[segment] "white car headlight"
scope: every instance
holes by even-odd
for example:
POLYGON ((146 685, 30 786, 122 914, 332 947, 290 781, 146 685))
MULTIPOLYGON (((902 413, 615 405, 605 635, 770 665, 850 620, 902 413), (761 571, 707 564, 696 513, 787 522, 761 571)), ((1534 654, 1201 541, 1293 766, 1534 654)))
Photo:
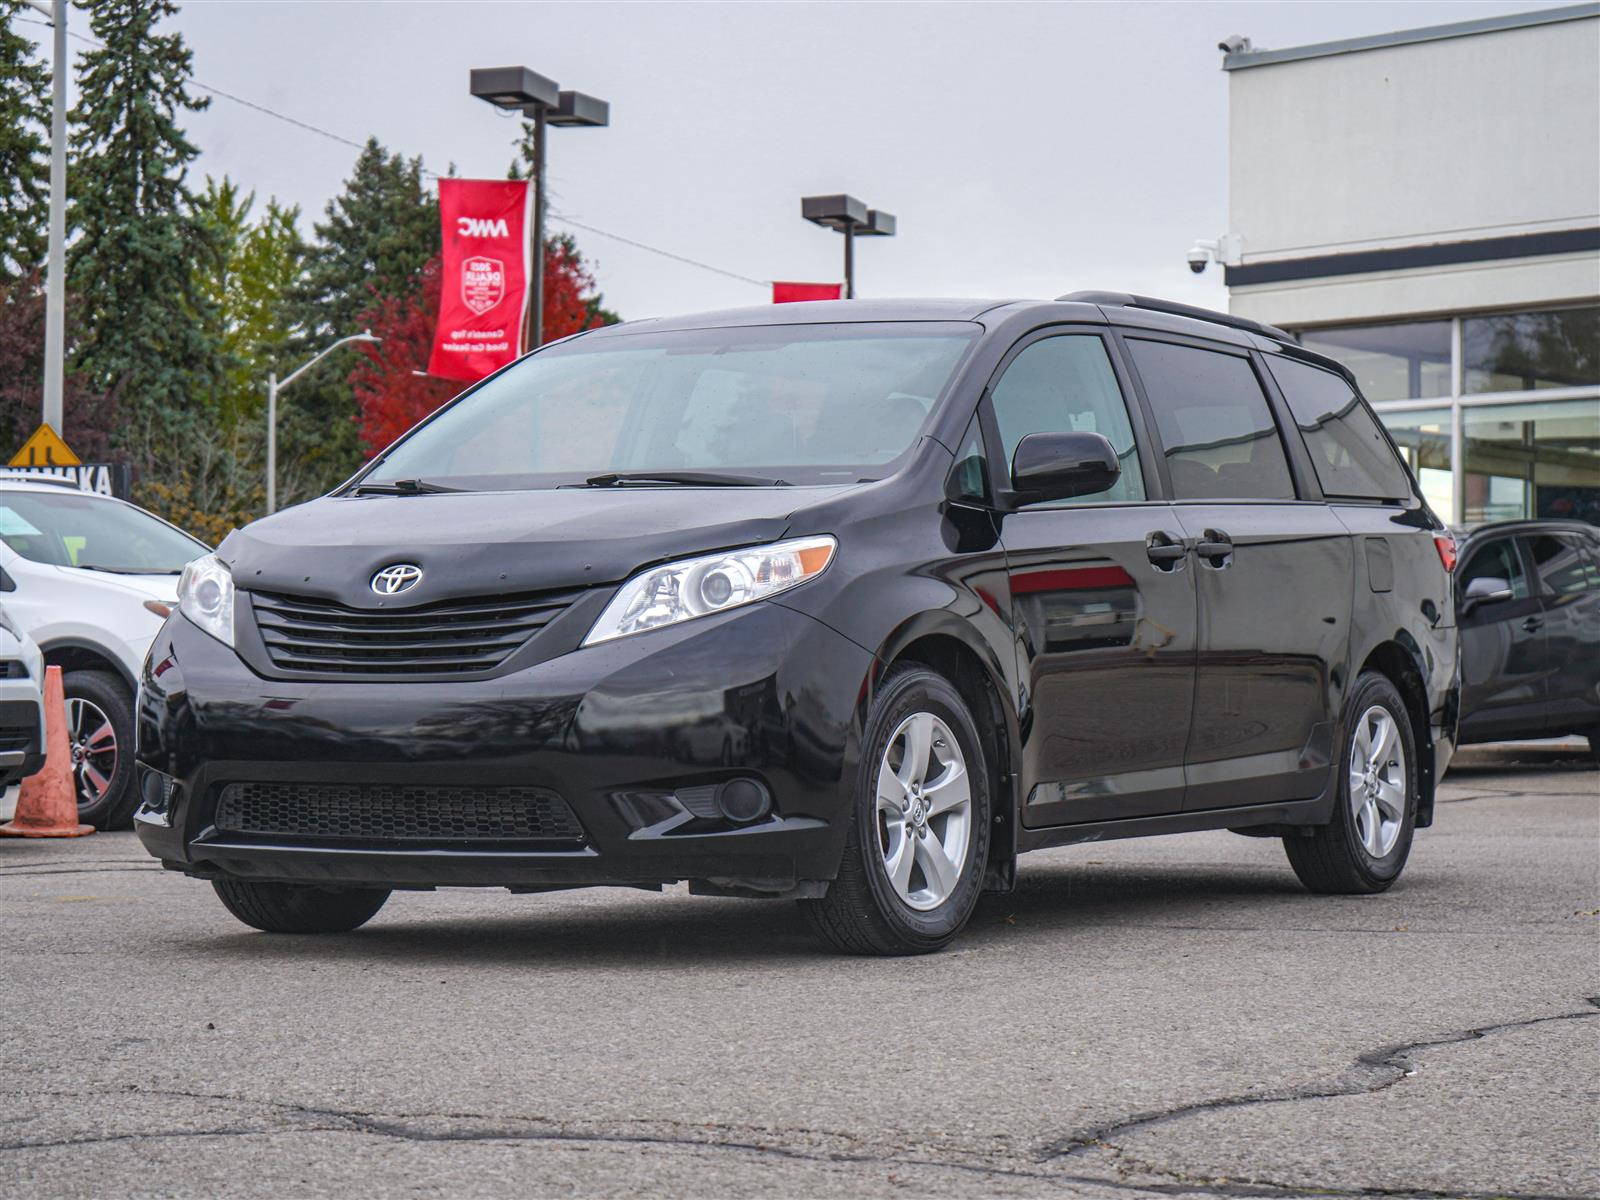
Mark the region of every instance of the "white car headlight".
POLYGON ((584 639, 585 646, 715 613, 766 598, 814 578, 828 566, 838 545, 833 537, 824 535, 674 562, 640 572, 621 587, 584 639))
POLYGON ((200 628, 229 647, 234 647, 234 582, 229 569, 216 555, 206 555, 191 562, 184 568, 178 590, 180 611, 200 628))

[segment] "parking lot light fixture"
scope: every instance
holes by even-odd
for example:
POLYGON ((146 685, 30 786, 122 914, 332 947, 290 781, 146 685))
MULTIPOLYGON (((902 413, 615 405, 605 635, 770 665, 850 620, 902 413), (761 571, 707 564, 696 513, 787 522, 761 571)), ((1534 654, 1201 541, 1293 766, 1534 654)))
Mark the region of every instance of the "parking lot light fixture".
POLYGON ((378 343, 383 340, 369 331, 338 339, 280 380, 275 372, 269 373, 267 388, 268 397, 267 418, 266 516, 276 511, 276 428, 278 393, 336 349, 351 343, 378 343))
POLYGON ((521 111, 534 125, 534 161, 532 175, 535 191, 532 228, 530 235, 530 293, 523 343, 529 349, 537 349, 543 342, 545 180, 546 176, 546 125, 586 127, 602 127, 609 124, 609 103, 584 93, 562 89, 553 81, 524 66, 471 69, 469 86, 472 95, 507 111, 521 111))
POLYGON ((846 194, 802 197, 802 216, 811 223, 843 233, 844 239, 845 298, 854 298, 854 239, 858 236, 894 236, 897 224, 893 215, 867 206, 863 201, 846 194))

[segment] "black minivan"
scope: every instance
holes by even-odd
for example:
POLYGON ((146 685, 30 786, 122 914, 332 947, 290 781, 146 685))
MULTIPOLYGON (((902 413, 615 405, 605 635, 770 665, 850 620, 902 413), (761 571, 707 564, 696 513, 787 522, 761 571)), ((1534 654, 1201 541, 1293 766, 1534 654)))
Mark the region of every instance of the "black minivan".
POLYGON ((623 324, 552 343, 477 385, 414 429, 333 494, 242 528, 185 573, 180 604, 151 649, 138 700, 139 836, 165 866, 209 881, 233 915, 264 931, 327 932, 360 926, 398 889, 491 885, 525 893, 604 884, 798 900, 817 932, 842 951, 877 954, 930 952, 952 940, 984 891, 1010 889, 1022 850, 1211 828, 1282 839, 1295 872, 1314 892, 1377 893, 1397 879, 1455 745, 1458 657, 1451 578, 1454 544, 1345 370, 1269 326, 1117 292, 1074 294, 1053 302, 835 301, 623 324))

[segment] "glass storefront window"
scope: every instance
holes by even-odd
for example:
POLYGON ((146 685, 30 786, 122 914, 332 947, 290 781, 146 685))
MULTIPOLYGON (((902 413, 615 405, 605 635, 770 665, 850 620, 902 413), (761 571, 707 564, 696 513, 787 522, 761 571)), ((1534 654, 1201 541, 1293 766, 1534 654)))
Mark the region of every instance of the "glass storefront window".
POLYGON ((1528 391, 1556 387, 1572 387, 1600 383, 1600 306, 1504 314, 1462 318, 1463 384, 1465 393, 1528 391))
MULTIPOLYGON (((1463 408, 1465 518, 1468 524, 1522 517, 1560 517, 1600 524, 1600 397, 1580 400, 1527 402, 1463 408)), ((1416 416, 1410 413, 1393 413, 1386 420, 1416 416)))
POLYGON ((1447 407, 1417 410, 1384 412, 1379 415, 1411 468, 1430 507, 1447 520, 1452 510, 1451 455, 1451 412, 1447 407))
POLYGON ((1450 321, 1422 321, 1306 330, 1300 334, 1300 342, 1308 349, 1322 353, 1343 363, 1353 372, 1365 397, 1372 402, 1409 399, 1432 399, 1451 395, 1451 330, 1450 321))

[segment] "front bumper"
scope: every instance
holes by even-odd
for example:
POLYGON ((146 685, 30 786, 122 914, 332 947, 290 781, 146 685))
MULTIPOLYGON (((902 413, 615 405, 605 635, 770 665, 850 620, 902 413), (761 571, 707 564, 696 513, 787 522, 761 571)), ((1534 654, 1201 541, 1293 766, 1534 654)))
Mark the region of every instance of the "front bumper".
POLYGON ((292 682, 262 679, 231 651, 176 614, 157 637, 147 662, 137 704, 141 804, 135 824, 144 846, 170 868, 198 876, 410 888, 468 884, 529 889, 607 884, 654 886, 683 879, 709 891, 780 895, 836 875, 846 828, 846 793, 857 762, 861 707, 872 656, 813 619, 777 605, 759 605, 576 651, 498 678, 468 682, 292 682), (355 788, 540 788, 558 793, 582 825, 582 836, 555 841, 283 835, 218 829, 218 798, 229 783, 343 785, 355 788), (695 794, 734 778, 757 781, 772 795, 772 812, 746 824, 673 811, 670 796, 695 794))

